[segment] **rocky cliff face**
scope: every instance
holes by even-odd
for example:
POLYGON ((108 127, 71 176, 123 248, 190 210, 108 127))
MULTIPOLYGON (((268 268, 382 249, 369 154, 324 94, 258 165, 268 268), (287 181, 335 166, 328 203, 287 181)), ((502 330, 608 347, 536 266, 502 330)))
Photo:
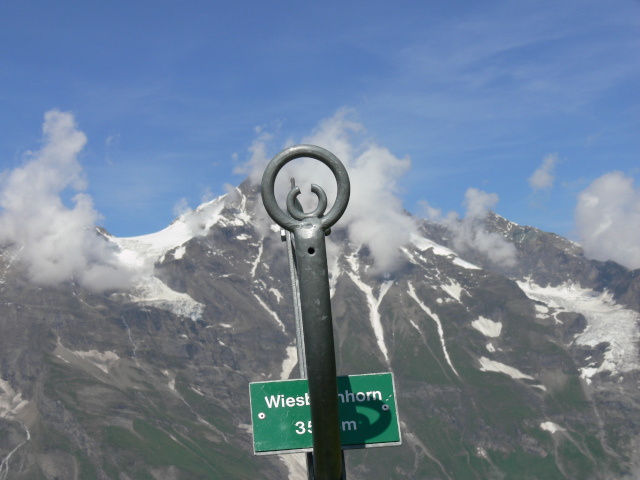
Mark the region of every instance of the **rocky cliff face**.
MULTIPOLYGON (((148 266, 132 289, 96 294, 69 283, 53 287, 37 287, 24 280, 19 246, 4 246, 0 263, 0 479, 114 479, 305 478, 300 455, 253 457, 248 382, 297 377, 294 319, 286 253, 278 229, 260 228, 258 191, 246 182, 234 193, 204 205, 157 234, 129 239, 107 237, 124 262, 148 266)), ((330 261, 333 312, 339 375, 394 371, 403 439, 402 447, 348 451, 346 457, 349 479, 512 478, 620 478, 632 474, 640 458, 639 292, 638 272, 584 258, 579 247, 566 239, 490 215, 483 228, 501 235, 516 246, 517 264, 499 267, 474 250, 454 252, 450 234, 443 226, 427 222, 401 251, 405 262, 392 276, 375 276, 367 247, 351 243, 345 232, 337 228, 331 236, 336 249, 330 261)))

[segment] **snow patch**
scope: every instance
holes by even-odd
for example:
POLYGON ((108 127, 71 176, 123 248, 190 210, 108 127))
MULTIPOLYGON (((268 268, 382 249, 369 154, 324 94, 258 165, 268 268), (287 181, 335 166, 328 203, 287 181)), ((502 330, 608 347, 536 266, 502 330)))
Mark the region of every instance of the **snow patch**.
POLYGON ((451 368, 458 377, 460 376, 452 364, 446 346, 442 325, 440 320, 438 316, 430 310, 427 306, 423 304, 417 296, 414 289, 412 284, 408 282, 409 289, 408 293, 418 304, 425 313, 434 320, 437 326, 437 329, 445 358, 451 368))
POLYGON ((449 279, 451 283, 447 285, 441 285, 440 287, 450 296, 459 302, 460 302, 461 294, 464 290, 460 284, 451 279, 449 279))
POLYGON ((536 314, 536 318, 542 319, 546 318, 549 312, 549 308, 547 306, 536 303, 535 306, 536 314))
POLYGON ((287 356, 283 362, 282 367, 282 372, 280 376, 280 380, 284 380, 288 379, 293 369, 298 362, 297 351, 297 347, 295 345, 286 347, 286 354, 287 356))
POLYGON ((495 353, 495 347, 491 344, 493 343, 490 343, 486 344, 486 349, 491 353, 495 353))
POLYGON ((240 423, 238 424, 238 428, 245 430, 248 434, 252 435, 253 431, 252 426, 248 424, 240 423))
POLYGON ((462 258, 455 256, 457 257, 453 258, 453 262, 454 264, 466 269, 473 270, 478 270, 481 268, 471 263, 461 259, 462 258))
POLYGON ((540 424, 540 428, 553 434, 553 433, 565 431, 565 429, 554 423, 549 421, 540 424))
POLYGON ((178 315, 186 316, 197 321, 201 316, 204 306, 185 294, 173 291, 154 276, 154 266, 157 262, 161 262, 169 251, 174 250, 173 255, 175 259, 182 259, 186 251, 185 244, 194 237, 203 235, 222 218, 220 214, 224 206, 224 195, 178 217, 173 223, 166 228, 158 232, 142 236, 121 238, 115 237, 108 238, 116 246, 118 259, 127 266, 139 272, 134 294, 129 297, 130 301, 170 311, 178 315))
POLYGON ((8 478, 9 470, 9 464, 10 460, 14 453, 30 440, 31 438, 30 432, 24 422, 20 421, 20 423, 26 434, 26 439, 19 444, 4 457, 0 463, 0 480, 5 480, 8 478))
POLYGON ((345 256, 345 258, 349 264, 353 273, 358 273, 359 268, 359 264, 357 256, 358 255, 359 247, 355 252, 348 256, 345 256))
POLYGON ((205 235, 210 228, 222 219, 221 213, 224 206, 225 194, 209 202, 201 205, 196 209, 180 216, 166 228, 158 232, 135 237, 109 237, 109 240, 116 244, 119 248, 118 256, 122 262, 133 268, 148 268, 165 256, 167 252, 183 245, 194 237, 205 235))
POLYGON ((381 285, 378 299, 374 296, 372 287, 367 285, 354 274, 348 271, 348 274, 351 279, 360 289, 365 295, 369 308, 369 318, 379 347, 384 356, 387 363, 389 363, 388 353, 384 338, 384 334, 381 322, 381 318, 378 309, 386 293, 394 282, 395 281, 386 281, 381 285))
POLYGON ((200 319, 204 310, 204 305, 196 301, 187 294, 174 291, 155 276, 148 277, 135 288, 129 298, 131 302, 153 307, 169 311, 177 315, 186 317, 196 321, 200 319))
POLYGON ((485 459, 486 460, 490 460, 485 449, 481 447, 477 447, 476 452, 478 456, 485 459))
POLYGON ((410 240, 419 250, 424 251, 431 249, 435 255, 443 256, 448 258, 455 264, 466 269, 480 269, 479 267, 459 258, 455 252, 428 239, 411 233, 410 240))
POLYGON ((533 283, 530 278, 517 284, 530 299, 541 302, 554 309, 582 314, 587 321, 588 325, 584 332, 576 335, 574 342, 579 345, 586 345, 592 347, 604 342, 610 344, 604 355, 604 360, 599 367, 590 366, 581 369, 581 375, 587 383, 591 383, 591 377, 597 373, 607 371, 615 375, 640 368, 638 344, 640 333, 638 325, 640 321, 640 314, 616 303, 609 291, 599 292, 583 288, 579 284, 567 283, 554 287, 549 286, 543 287, 533 283))
POLYGON ((478 320, 476 320, 471 323, 472 327, 479 331, 487 337, 495 338, 500 336, 502 327, 502 322, 495 322, 489 319, 487 319, 481 316, 478 320))
POLYGON ((255 278, 256 272, 256 270, 259 264, 263 251, 263 242, 260 242, 259 247, 258 253, 255 261, 254 261, 251 273, 252 278, 255 278))
POLYGON ((580 377, 584 379, 588 385, 591 384, 591 377, 600 371, 600 369, 596 367, 592 367, 591 366, 587 367, 584 367, 580 369, 580 377))
POLYGON ((175 250, 173 255, 176 260, 183 258, 183 257, 186 252, 186 246, 184 245, 182 245, 175 250))
POLYGON ((55 356, 59 359, 65 363, 70 364, 71 362, 60 355, 56 354, 55 356))
POLYGON ((279 290, 278 290, 274 288, 270 288, 269 291, 273 293, 276 298, 279 304, 283 297, 279 290))
POLYGON ((341 274, 341 270, 339 264, 339 255, 335 255, 335 260, 328 265, 330 296, 332 299, 335 293, 337 282, 341 274))
POLYGON ((165 255, 168 251, 181 246, 195 236, 188 224, 183 221, 181 221, 181 217, 162 231, 142 236, 135 237, 121 238, 112 237, 111 239, 119 248, 118 256, 121 261, 127 265, 136 269, 148 268, 165 255))
POLYGON ((10 419, 14 419, 29 402, 23 399, 21 393, 14 390, 8 382, 1 378, 0 379, 0 418, 10 419))
POLYGON ((241 203, 239 207, 239 211, 236 215, 236 218, 245 223, 251 222, 251 216, 248 212, 246 206, 247 199, 245 195, 241 191, 237 186, 236 190, 241 196, 241 203))
POLYGON ((306 458, 304 453, 297 453, 293 454, 279 455, 280 460, 284 463, 289 472, 288 479, 293 480, 308 478, 307 468, 306 463, 306 458))
POLYGON ((491 360, 485 357, 481 357, 480 362, 481 366, 480 371, 487 372, 492 372, 503 373, 515 379, 523 379, 534 380, 534 378, 530 376, 525 374, 517 369, 513 367, 508 366, 499 362, 491 360))
POLYGON ((96 350, 91 350, 89 351, 69 351, 73 354, 88 361, 94 365, 107 374, 109 373, 109 369, 114 363, 120 359, 120 358, 114 351, 109 351, 102 353, 96 350))
POLYGON ((236 239, 242 241, 247 240, 251 238, 249 235, 245 234, 241 234, 241 235, 236 236, 236 239))
POLYGON ((277 314, 270 309, 263 300, 259 298, 255 293, 254 296, 260 304, 275 320, 281 328, 284 333, 285 331, 285 327, 284 325, 279 318, 277 314))
POLYGON ((410 262, 414 264, 417 264, 414 255, 405 248, 404 247, 400 247, 400 250, 408 257, 410 262))

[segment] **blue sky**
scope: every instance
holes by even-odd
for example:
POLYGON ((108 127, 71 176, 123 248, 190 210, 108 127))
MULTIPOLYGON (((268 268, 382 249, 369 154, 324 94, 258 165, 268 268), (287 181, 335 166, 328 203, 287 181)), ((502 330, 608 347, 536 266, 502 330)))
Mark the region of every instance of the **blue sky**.
MULTIPOLYGON (((513 221, 577 238, 575 213, 583 194, 598 178, 617 170, 625 181, 638 179, 640 110, 640 2, 627 0, 587 1, 284 2, 111 1, 3 2, 0 11, 0 170, 6 175, 29 160, 24 153, 41 148, 44 113, 53 109, 72 113, 78 128, 89 140, 79 156, 86 180, 86 188, 105 228, 119 237, 159 231, 170 223, 181 200, 194 207, 204 198, 225 193, 224 184, 238 185, 245 177, 233 171, 251 159, 250 147, 268 131, 267 153, 274 156, 285 144, 307 138, 322 121, 347 108, 349 117, 367 130, 357 135, 386 148, 399 158, 411 158, 411 168, 397 183, 405 209, 422 215, 422 200, 445 213, 454 210, 463 215, 465 194, 471 187, 500 197, 493 210, 513 221), (535 191, 528 179, 551 157, 546 180, 535 191)), ((623 208, 640 211, 637 186, 632 186, 630 203, 623 208)), ((76 192, 67 188, 66 203, 76 192)))

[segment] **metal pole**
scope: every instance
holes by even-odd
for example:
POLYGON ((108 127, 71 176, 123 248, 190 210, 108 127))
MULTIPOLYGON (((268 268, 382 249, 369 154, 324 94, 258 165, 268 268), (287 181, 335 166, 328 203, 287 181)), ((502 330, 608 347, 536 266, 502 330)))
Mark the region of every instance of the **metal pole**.
MULTIPOLYGON (((304 335, 302 323, 298 276, 294 250, 293 234, 285 230, 282 230, 282 240, 286 242, 289 262, 293 301, 297 344, 298 360, 299 366, 300 378, 307 378, 306 357, 304 346, 304 335)), ((305 453, 308 477, 308 480, 314 480, 313 453, 305 453)), ((342 471, 342 476, 341 480, 346 480, 347 478, 345 465, 344 450, 341 451, 342 471)), ((295 186, 295 181, 292 177, 291 182, 292 190, 295 186)))
MULTIPOLYGON (((282 240, 286 242, 294 307, 294 314, 299 368, 300 378, 307 379, 306 359, 306 355, 304 347, 304 335, 302 323, 301 304, 300 300, 298 276, 294 250, 293 234, 286 230, 282 230, 282 240)), ((307 469, 308 480, 314 480, 313 453, 306 453, 305 458, 307 469)), ((295 179, 291 177, 291 189, 295 189, 295 179)), ((343 480, 346 480, 345 473, 343 467, 343 480)), ((342 452, 343 461, 344 466, 344 452, 342 452)), ((296 206, 302 210, 302 208, 299 204, 296 206)))
MULTIPOLYGON (((306 355, 304 347, 304 335, 302 323, 301 304, 300 297, 298 276, 293 238, 293 234, 286 230, 282 230, 282 240, 286 242, 293 298, 296 335, 298 360, 299 366, 300 378, 307 378, 306 359, 306 355)), ((291 177, 291 189, 295 189, 295 179, 291 177)), ((297 208, 302 208, 296 200, 297 208)))
POLYGON ((295 253, 298 277, 309 389, 311 416, 313 427, 313 468, 316 480, 341 480, 343 471, 343 460, 341 449, 337 389, 337 380, 325 239, 325 235, 343 214, 349 201, 350 187, 348 175, 342 163, 332 154, 326 150, 312 145, 298 145, 284 150, 273 158, 265 170, 262 181, 262 198, 266 209, 273 220, 286 230, 294 234, 295 253), (288 216, 280 209, 275 198, 274 187, 276 177, 281 168, 290 161, 301 157, 311 157, 326 164, 335 175, 338 187, 336 202, 325 217, 324 212, 327 205, 326 195, 320 186, 313 184, 311 188, 318 198, 318 206, 313 212, 305 213, 295 204, 300 191, 298 187, 291 188, 287 200, 288 216))

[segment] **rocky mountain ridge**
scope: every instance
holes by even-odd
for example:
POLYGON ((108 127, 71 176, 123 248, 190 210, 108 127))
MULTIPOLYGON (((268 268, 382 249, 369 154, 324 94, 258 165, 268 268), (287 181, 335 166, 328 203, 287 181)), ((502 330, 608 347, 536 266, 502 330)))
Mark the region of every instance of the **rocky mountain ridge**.
MULTIPOLYGON (((250 381, 296 377, 295 332, 286 253, 278 231, 264 221, 257 187, 245 182, 234 192, 203 205, 156 234, 126 239, 105 235, 121 260, 140 273, 133 288, 97 294, 70 282, 55 286, 34 286, 25 280, 18 245, 1 248, 0 266, 0 479, 59 479, 306 478, 300 455, 253 457, 248 391, 250 381)), ((640 423, 639 309, 638 274, 612 262, 588 261, 578 245, 556 235, 517 225, 491 213, 482 225, 515 245, 517 263, 499 266, 474 249, 455 251, 452 235, 443 225, 420 220, 419 232, 400 248, 405 263, 392 275, 376 275, 368 247, 352 243, 345 231, 335 227, 330 239, 335 247, 329 266, 339 375, 394 371, 403 438, 402 447, 347 452, 347 470, 349 479, 514 478, 622 478, 633 475, 638 462, 640 423)))

